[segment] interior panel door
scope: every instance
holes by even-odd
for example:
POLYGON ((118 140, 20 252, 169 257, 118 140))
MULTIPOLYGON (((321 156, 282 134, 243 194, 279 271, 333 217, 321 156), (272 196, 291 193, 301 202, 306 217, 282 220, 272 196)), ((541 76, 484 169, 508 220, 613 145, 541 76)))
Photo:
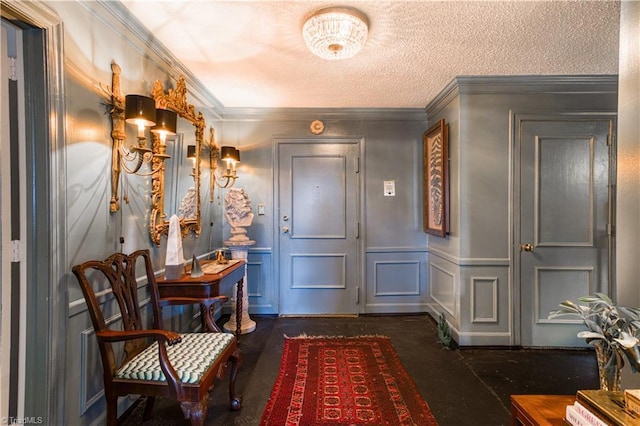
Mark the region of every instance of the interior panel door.
POLYGON ((610 243, 610 196, 609 192, 610 174, 610 133, 613 126, 610 118, 581 117, 573 119, 531 119, 519 121, 520 178, 519 245, 521 324, 521 342, 523 346, 539 346, 572 347, 584 345, 584 341, 575 336, 583 327, 581 321, 573 319, 547 319, 549 312, 558 308, 558 304, 567 299, 575 300, 579 297, 597 292, 609 293, 610 243))
POLYGON ((357 313, 358 290, 357 255, 359 189, 358 180, 358 142, 334 143, 327 141, 321 143, 278 143, 278 180, 280 303, 280 315, 340 315, 357 313))

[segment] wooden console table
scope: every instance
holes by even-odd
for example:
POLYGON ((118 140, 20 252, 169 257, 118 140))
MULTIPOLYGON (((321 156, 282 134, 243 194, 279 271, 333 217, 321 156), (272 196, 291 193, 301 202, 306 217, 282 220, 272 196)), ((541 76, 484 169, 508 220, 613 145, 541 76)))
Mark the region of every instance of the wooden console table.
POLYGON ((239 339, 241 333, 242 301, 245 266, 245 260, 233 261, 226 267, 220 265, 216 268, 223 268, 217 273, 206 273, 207 266, 213 266, 214 260, 203 261, 201 265, 205 274, 197 278, 191 278, 189 270, 181 279, 169 280, 162 278, 157 280, 157 284, 161 303, 168 305, 193 304, 200 304, 203 310, 204 325, 208 331, 221 331, 215 323, 214 312, 216 303, 220 301, 216 298, 237 284, 236 309, 236 338, 239 339))
POLYGON ((553 426, 568 425, 564 420, 566 411, 566 407, 573 404, 576 399, 576 395, 511 395, 511 422, 512 426, 553 426))

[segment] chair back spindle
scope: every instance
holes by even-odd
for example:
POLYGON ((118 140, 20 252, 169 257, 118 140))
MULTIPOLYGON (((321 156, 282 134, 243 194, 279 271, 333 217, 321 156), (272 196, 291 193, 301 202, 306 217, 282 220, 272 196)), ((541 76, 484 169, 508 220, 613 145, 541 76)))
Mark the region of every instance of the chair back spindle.
POLYGON ((149 250, 139 250, 131 254, 115 253, 103 261, 92 260, 73 267, 72 271, 77 278, 85 299, 98 342, 102 362, 107 408, 107 425, 113 426, 117 425, 117 397, 129 394, 148 395, 145 415, 150 414, 155 396, 169 397, 179 401, 185 417, 190 419, 192 425, 202 425, 206 416, 209 392, 217 375, 227 363, 231 363, 231 375, 229 386, 232 409, 240 409, 242 400, 235 393, 235 380, 242 356, 237 346, 236 338, 230 334, 217 332, 180 334, 162 329, 161 303, 149 250), (121 331, 107 326, 102 306, 97 297, 92 283, 103 283, 107 281, 120 312, 121 331), (142 290, 136 273, 144 265, 151 306, 151 318, 146 319, 140 307, 140 294, 142 290), (116 362, 114 344, 124 344, 122 362, 116 362))

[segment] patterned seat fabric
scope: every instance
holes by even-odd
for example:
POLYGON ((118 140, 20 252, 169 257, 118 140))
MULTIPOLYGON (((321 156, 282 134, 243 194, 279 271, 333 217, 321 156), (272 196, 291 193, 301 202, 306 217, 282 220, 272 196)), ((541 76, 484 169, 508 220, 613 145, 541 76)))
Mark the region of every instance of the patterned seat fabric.
MULTIPOLYGON (((189 333, 181 335, 182 339, 180 343, 167 347, 168 358, 171 364, 177 372, 182 382, 187 383, 197 383, 208 368, 224 351, 235 337, 229 333, 189 333)), ((138 379, 160 381, 167 381, 160 367, 159 360, 157 342, 154 343, 119 369, 116 374, 116 378, 125 379, 138 379)))

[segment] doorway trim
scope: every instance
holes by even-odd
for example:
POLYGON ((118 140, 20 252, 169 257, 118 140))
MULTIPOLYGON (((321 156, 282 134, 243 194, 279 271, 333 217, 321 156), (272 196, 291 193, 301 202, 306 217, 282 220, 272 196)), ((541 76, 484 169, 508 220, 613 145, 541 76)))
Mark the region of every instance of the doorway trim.
POLYGON ((612 123, 609 132, 609 192, 608 196, 609 204, 609 222, 612 229, 608 245, 608 291, 611 296, 615 298, 615 231, 615 219, 616 203, 615 191, 616 169, 616 151, 615 134, 617 113, 613 112, 556 112, 552 111, 543 113, 531 112, 517 112, 509 110, 509 135, 510 141, 509 145, 511 152, 511 185, 510 198, 512 227, 511 232, 511 238, 512 274, 511 279, 512 291, 512 321, 513 325, 512 346, 518 346, 522 345, 522 330, 521 311, 522 305, 520 276, 521 272, 520 255, 520 243, 521 239, 520 230, 520 191, 521 181, 519 176, 520 172, 520 149, 517 144, 519 143, 519 130, 518 122, 524 120, 553 120, 585 118, 608 120, 612 123))
POLYGON ((27 264, 27 289, 26 346, 26 369, 23 416, 43 416, 45 423, 64 423, 64 377, 67 316, 66 290, 68 282, 65 201, 66 152, 65 131, 64 55, 63 50, 64 29, 60 17, 44 4, 29 2, 2 2, 1 17, 25 25, 25 47, 29 54, 24 57, 25 67, 37 71, 25 76, 25 91, 33 95, 27 109, 31 119, 27 126, 27 189, 34 191, 28 196, 27 214, 30 218, 24 239, 28 240, 26 253, 22 256, 27 264), (48 230, 45 234, 37 234, 37 230, 48 230), (43 140, 47 147, 39 146, 43 140))
POLYGON ((365 306, 363 297, 366 293, 365 280, 364 252, 366 245, 366 225, 365 221, 366 201, 363 197, 365 190, 366 175, 364 166, 365 140, 364 136, 327 136, 311 137, 307 136, 275 135, 273 139, 272 147, 273 181, 273 198, 272 203, 274 207, 272 240, 274 245, 274 265, 273 282, 278 284, 278 290, 275 296, 276 311, 280 314, 281 287, 280 282, 280 243, 279 239, 280 229, 280 214, 278 201, 280 193, 278 178, 280 173, 279 154, 279 144, 316 144, 320 143, 333 144, 358 144, 358 164, 357 171, 359 175, 358 192, 358 211, 356 215, 359 223, 359 228, 356 251, 357 275, 357 286, 360 290, 356 310, 357 314, 364 313, 365 306))

